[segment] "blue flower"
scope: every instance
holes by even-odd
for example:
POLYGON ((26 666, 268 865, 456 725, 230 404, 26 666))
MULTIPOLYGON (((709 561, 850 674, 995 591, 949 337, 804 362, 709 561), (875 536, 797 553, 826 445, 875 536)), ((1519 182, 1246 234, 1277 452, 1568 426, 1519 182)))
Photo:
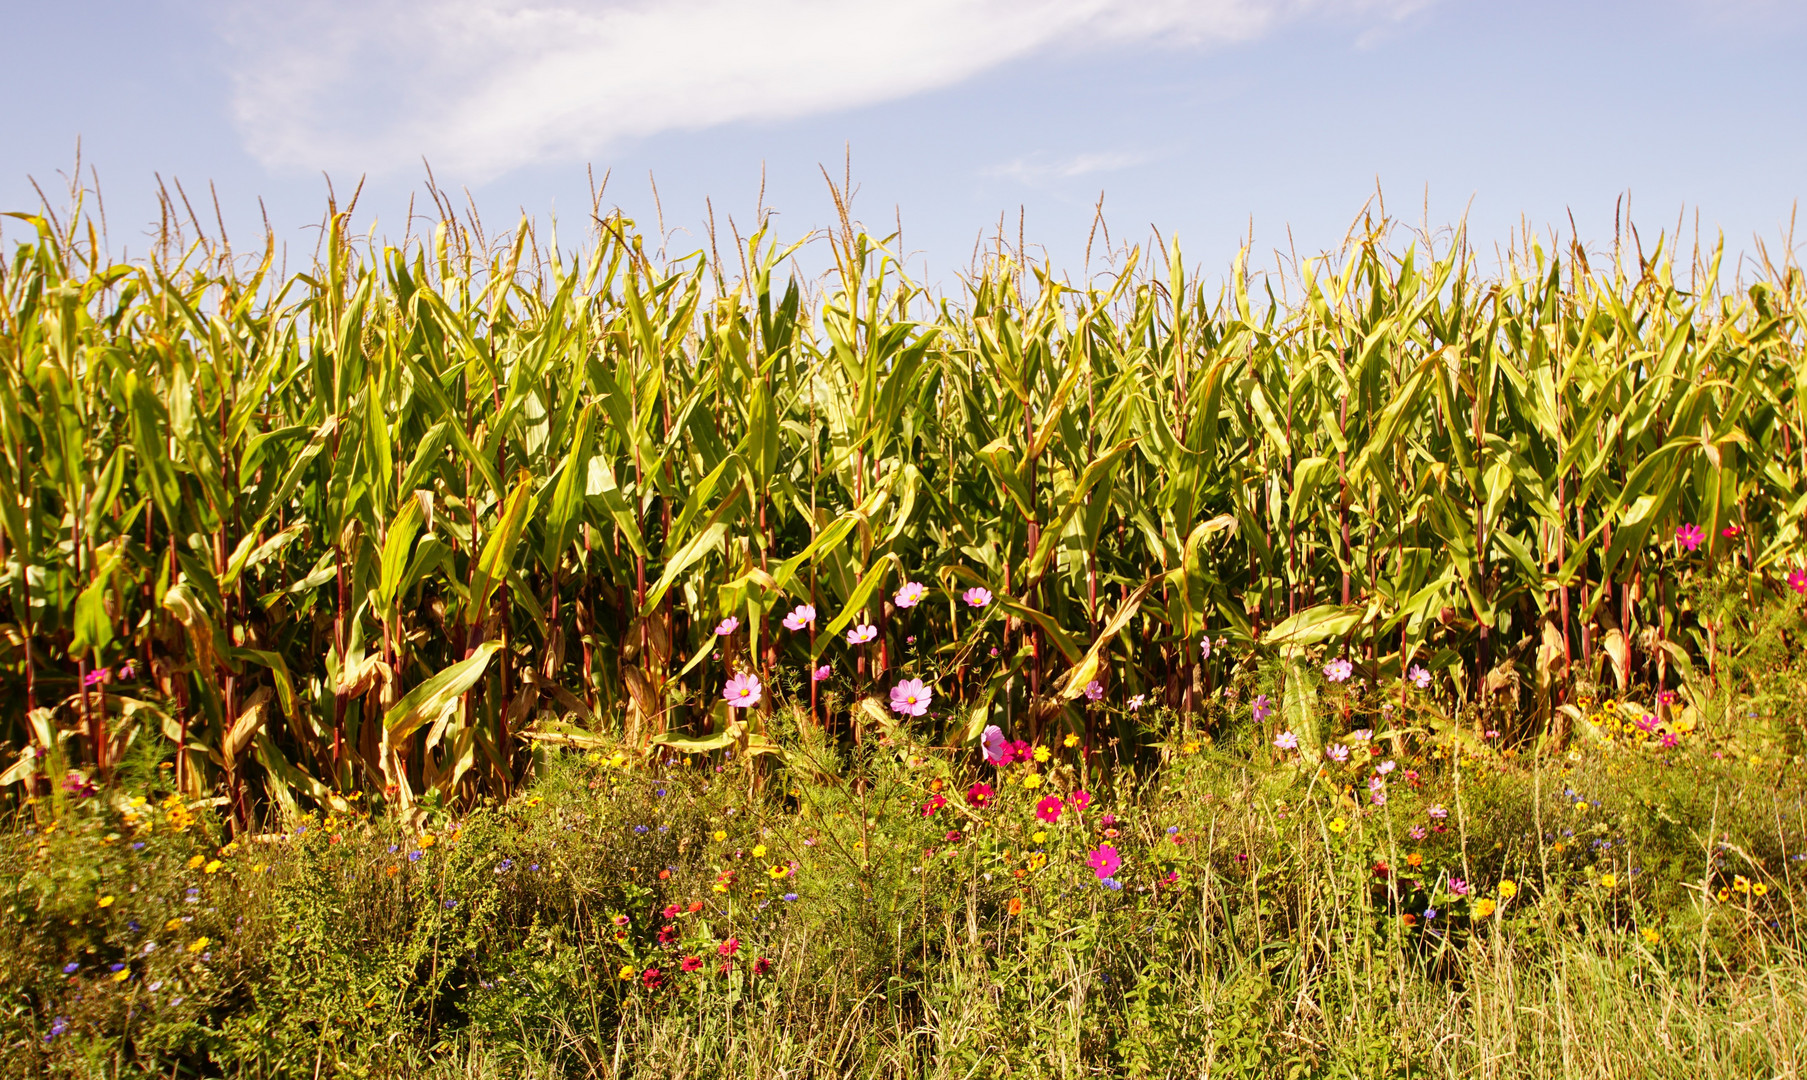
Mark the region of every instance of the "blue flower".
POLYGON ((80 969, 80 964, 76 962, 72 962, 65 964, 62 970, 64 974, 69 975, 75 974, 80 969))
POLYGON ((109 966, 109 972, 116 973, 124 969, 126 965, 122 963, 115 963, 109 966))
POLYGON ((396 844, 391 844, 388 848, 388 853, 394 853, 398 851, 399 846, 396 844))
POLYGON ((134 842, 131 846, 134 851, 142 850, 145 846, 145 842, 139 841, 141 842, 134 842))
POLYGON ((655 790, 655 796, 662 797, 666 796, 667 792, 665 788, 662 787, 655 790))
POLYGON ((1114 878, 1108 877, 1100 880, 1100 885, 1113 891, 1120 891, 1124 886, 1114 878))
POLYGON ((529 867, 529 871, 537 872, 541 869, 540 864, 536 863, 532 863, 529 867))
POLYGON ((444 904, 445 910, 454 910, 458 905, 458 900, 447 900, 444 904))
POLYGON ((409 852, 408 859, 410 863, 416 862, 423 856, 424 852, 418 849, 409 852))
POLYGON ((48 1033, 43 1040, 47 1043, 63 1034, 69 1029, 69 1022, 68 1018, 59 1016, 54 1019, 48 1033))
POLYGON ((1424 913, 1424 917, 1426 921, 1434 920, 1438 914, 1435 908, 1427 908, 1424 913))
POLYGON ((787 893, 782 896, 782 899, 787 902, 794 902, 799 898, 799 894, 793 892, 791 893, 787 893))
POLYGON ((133 920, 128 923, 128 928, 130 931, 135 933, 141 931, 141 925, 135 920, 133 920))
POLYGON ((499 875, 508 872, 514 865, 514 860, 511 858, 503 858, 497 865, 494 872, 499 875))
POLYGON ((1166 831, 1168 835, 1175 835, 1180 831, 1178 825, 1168 826, 1166 831))
POLYGON ((648 826, 641 824, 643 825, 636 825, 633 830, 635 834, 640 835, 646 834, 649 830, 648 826))

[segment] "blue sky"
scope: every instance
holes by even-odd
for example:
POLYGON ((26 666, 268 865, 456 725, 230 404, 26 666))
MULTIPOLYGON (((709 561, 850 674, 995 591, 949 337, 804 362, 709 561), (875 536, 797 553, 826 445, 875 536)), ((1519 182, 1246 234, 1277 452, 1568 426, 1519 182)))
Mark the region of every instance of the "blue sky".
POLYGON ((1396 217, 1441 228, 1465 216, 1477 246, 1503 245, 1522 223, 1567 233, 1570 214, 1592 248, 1610 248, 1616 200, 1626 195, 1646 245, 1676 225, 1749 253, 1760 236, 1777 252, 1807 174, 1807 5, 1795 0, 1513 0, 926 0, 908 5, 847 0, 311 0, 282 5, 190 0, 0 2, 0 31, 10 75, 0 152, 0 208, 35 207, 31 175, 53 193, 65 186, 77 136, 100 178, 114 251, 143 252, 155 211, 154 174, 180 181, 203 218, 213 218, 209 181, 240 247, 260 230, 263 211, 298 258, 311 250, 329 173, 343 197, 365 176, 362 225, 396 237, 429 158, 442 188, 467 189, 492 230, 526 213, 576 224, 589 210, 589 168, 611 177, 603 200, 655 229, 652 175, 674 254, 704 245, 707 197, 721 232, 754 219, 762 174, 779 233, 792 238, 835 220, 820 168, 839 178, 850 147, 858 219, 884 233, 900 221, 916 275, 941 282, 968 265, 978 239, 999 226, 1077 277, 1100 195, 1112 243, 1178 235, 1190 261, 1217 277, 1251 235, 1258 261, 1333 247, 1378 188, 1396 217))

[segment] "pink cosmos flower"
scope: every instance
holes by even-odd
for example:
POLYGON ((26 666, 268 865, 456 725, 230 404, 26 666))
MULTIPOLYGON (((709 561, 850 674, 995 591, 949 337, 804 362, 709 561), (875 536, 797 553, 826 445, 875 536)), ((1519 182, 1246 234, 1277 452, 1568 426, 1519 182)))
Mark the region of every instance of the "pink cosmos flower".
POLYGON ((1035 810, 1036 817, 1042 821, 1052 824, 1058 822, 1063 808, 1063 802, 1058 796, 1050 795, 1040 800, 1037 804, 1035 810))
POLYGON ((974 586, 965 591, 962 595, 963 601, 973 608, 982 608, 988 605, 993 599, 993 595, 988 589, 981 586, 974 586))
POLYGON ((1452 878, 1449 883, 1449 890, 1453 895, 1462 896, 1466 895, 1469 891, 1469 886, 1465 879, 1457 878, 1452 878))
POLYGON ((1257 695, 1252 704, 1253 721, 1259 723, 1263 722, 1274 713, 1274 709, 1272 704, 1267 694, 1257 695))
POLYGON ((1721 533, 1722 537, 1728 538, 1734 538, 1740 534, 1742 530, 1740 526, 1736 524, 1729 524, 1722 529, 1721 533))
POLYGON ((994 789, 988 785, 981 782, 972 784, 966 794, 966 801, 971 805, 977 808, 984 808, 992 802, 995 796, 994 789))
POLYGON ((919 679, 908 679, 899 682, 890 692, 890 708, 897 713, 913 716, 922 716, 927 712, 933 696, 931 689, 919 679))
POLYGON ((1068 804, 1076 811, 1082 812, 1088 807, 1092 797, 1089 793, 1083 790, 1078 790, 1068 797, 1068 804))
POLYGON ((83 678, 83 684, 84 688, 92 687, 110 681, 111 672, 105 667, 89 671, 83 678))
POLYGON ((1290 751, 1298 748, 1298 738, 1294 732, 1287 730, 1279 733, 1273 740, 1273 745, 1284 751, 1290 751))
POLYGON ((997 725, 988 725, 982 733, 981 742, 986 762, 994 766, 1001 766, 1009 763, 1011 756, 1010 745, 997 725))
POLYGON ((1340 763, 1347 762, 1350 752, 1347 746, 1340 744, 1335 744, 1328 749, 1327 754, 1330 758, 1340 763))
POLYGON ((1789 573, 1787 577, 1787 585, 1798 594, 1807 595, 1807 570, 1797 568, 1789 573))
POLYGON ((878 633, 876 627, 870 624, 857 624, 846 634, 846 639, 849 645, 861 644, 875 639, 878 633))
POLYGON ((923 816, 927 817, 932 816, 948 801, 944 795, 936 794, 923 805, 922 812, 923 816))
POLYGON ((927 587, 918 582, 907 582, 894 596, 894 602, 898 608, 909 608, 918 604, 928 593, 927 587))
POLYGON ((1677 746, 1679 742, 1678 736, 1672 732, 1664 732, 1661 739, 1661 747, 1664 749, 1671 749, 1677 746))
POLYGON ((1422 826, 1415 825, 1409 830, 1408 835, 1414 840, 1422 840, 1426 837, 1427 833, 1426 829, 1422 826))
POLYGON ((1347 680, 1352 673, 1352 665, 1347 659, 1339 658, 1328 662, 1323 669, 1326 676, 1332 682, 1340 683, 1347 680))
POLYGON ((782 624, 788 629, 794 631, 802 630, 813 623, 816 617, 816 610, 812 605, 804 604, 796 607, 782 620, 782 624))
POLYGON ((1129 711, 1138 711, 1145 702, 1147 698, 1142 694, 1137 694, 1132 697, 1128 704, 1129 711))
POLYGON ((1694 523, 1688 523, 1677 528, 1675 535, 1677 542, 1685 549, 1690 552, 1695 551, 1705 538, 1704 530, 1694 523))
POLYGON ((1122 865, 1120 854, 1115 847, 1109 844, 1102 844, 1097 848, 1092 850, 1089 854, 1087 862, 1088 867, 1094 870, 1096 877, 1101 880, 1112 877, 1122 865))
POLYGON ((130 681, 134 679, 136 673, 135 664, 131 661, 127 661, 117 670, 117 678, 123 681, 130 681))
POLYGON ((740 620, 736 617, 731 616, 722 620, 715 629, 716 636, 725 637, 730 635, 736 631, 740 625, 740 620))
POLYGON ((763 688, 759 679, 751 673, 741 672, 733 676, 728 682, 724 691, 724 697, 730 706, 736 708, 745 708, 757 704, 762 698, 763 688))
POLYGON ((1423 690, 1427 688, 1431 681, 1431 672, 1419 665, 1413 665, 1408 672, 1408 678, 1418 689, 1423 690))
POLYGON ((824 664, 812 671, 812 682, 817 682, 826 681, 830 676, 832 667, 828 664, 824 664))
POLYGON ((1448 813, 1447 809, 1438 804, 1433 806, 1428 810, 1428 814, 1432 819, 1442 820, 1447 818, 1448 813))
POLYGON ((1084 694, 1089 701, 1095 702, 1101 700, 1104 695, 1104 689, 1101 682, 1097 680, 1093 680, 1087 684, 1084 690, 1084 694))
POLYGON ((1656 699, 1659 704, 1668 705, 1673 705, 1677 700, 1676 692, 1668 688, 1657 692, 1656 699))

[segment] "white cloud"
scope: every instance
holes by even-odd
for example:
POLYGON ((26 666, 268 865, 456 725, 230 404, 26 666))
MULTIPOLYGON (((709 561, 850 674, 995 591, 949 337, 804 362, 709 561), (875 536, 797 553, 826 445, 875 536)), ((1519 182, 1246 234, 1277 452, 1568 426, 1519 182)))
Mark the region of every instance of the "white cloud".
POLYGON ((1077 154, 1065 158, 1049 161, 1036 156, 1018 158, 982 170, 982 176, 1016 180, 1020 182, 1033 183, 1054 179, 1066 179, 1097 173, 1118 171, 1145 163, 1150 160, 1150 155, 1134 152, 1095 152, 1077 154))
POLYGON ((481 179, 534 161, 582 158, 623 139, 739 121, 782 119, 896 99, 961 81, 987 69, 1046 49, 1151 40, 1190 43, 1247 40, 1284 22, 1317 16, 1397 17, 1433 0, 875 0, 315 0, 237 7, 227 18, 237 121, 251 152, 269 166, 384 171, 413 168, 422 155, 457 174, 481 179))

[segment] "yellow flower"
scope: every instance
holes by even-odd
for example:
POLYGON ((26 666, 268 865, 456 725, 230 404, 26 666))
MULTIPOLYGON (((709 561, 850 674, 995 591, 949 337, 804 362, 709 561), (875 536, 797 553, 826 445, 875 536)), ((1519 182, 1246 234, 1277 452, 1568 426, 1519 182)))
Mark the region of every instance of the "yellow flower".
POLYGON ((1505 879, 1500 882, 1498 886, 1498 893, 1501 899, 1508 900, 1515 896, 1518 890, 1518 887, 1515 882, 1509 879, 1505 879))
POLYGON ((1347 827, 1347 823, 1342 817, 1337 817, 1330 822, 1328 826, 1333 833, 1341 834, 1347 827))
POLYGON ((101 908, 105 908, 111 906, 115 901, 115 897, 111 895, 107 895, 98 899, 97 906, 101 908))
POLYGON ((186 864, 188 869, 199 869, 206 861, 204 857, 200 855, 194 855, 186 864))
POLYGON ((718 893, 726 893, 729 891, 729 887, 726 883, 718 882, 711 888, 718 893))
POLYGON ((1739 893, 1745 893, 1749 891, 1750 885, 1748 879, 1741 875, 1735 875, 1733 882, 1732 888, 1739 893))
POLYGON ((165 931, 174 931, 180 928, 182 921, 180 918, 172 918, 165 923, 165 931))
POLYGON ((187 951, 192 954, 197 954, 201 952, 206 948, 210 941, 208 937, 203 936, 195 940, 188 946, 187 951))
POLYGON ((1182 748, 1182 754, 1191 755, 1195 754, 1199 751, 1200 745, 1197 741, 1188 741, 1182 748))
POLYGON ((223 866, 222 861, 215 859, 208 862, 204 868, 204 872, 208 874, 214 874, 223 866))
POLYGON ((1474 915, 1479 918, 1488 918, 1495 912, 1497 906, 1495 901, 1490 898, 1481 898, 1474 904, 1474 915))
POLYGON ((432 834, 428 833, 423 835, 420 842, 420 846, 422 850, 429 849, 437 842, 437 838, 432 834))
POLYGON ((1042 782, 1042 778, 1039 774, 1031 773, 1022 778, 1022 786, 1026 789, 1032 790, 1040 786, 1042 782))
POLYGON ((1751 889, 1753 894, 1760 897, 1766 895, 1768 891, 1767 885, 1761 882, 1757 882, 1752 885, 1751 889))
POLYGON ((1028 868, 1032 870, 1037 870, 1044 866, 1047 858, 1045 853, 1038 852, 1031 855, 1027 862, 1028 868))
POLYGON ((788 876, 790 872, 789 866, 773 865, 767 869, 768 876, 775 880, 780 880, 788 876))
POLYGON ((268 869, 267 864, 261 862, 254 865, 253 872, 256 874, 262 874, 268 869))
POLYGON ((627 756, 623 753, 618 752, 609 759, 609 765, 616 768, 624 767, 627 761, 627 756))
POLYGON ((1604 889, 1610 890, 1616 887, 1617 882, 1616 875, 1611 873, 1607 873, 1600 876, 1599 883, 1604 889))
POLYGON ((1033 757, 1035 761, 1045 763, 1051 758, 1051 750, 1046 745, 1038 745, 1033 752, 1033 757))
POLYGON ((1730 892, 1726 887, 1721 887, 1716 894, 1718 901, 1725 902, 1729 899, 1730 892))
POLYGON ((621 981, 632 981, 636 976, 636 972, 633 966, 624 964, 619 970, 616 977, 621 981))
POLYGON ((1646 942, 1651 945, 1656 945, 1660 943, 1661 939, 1660 933, 1651 927, 1646 927, 1641 930, 1641 935, 1646 942))
POLYGON ((727 839, 727 833, 722 830, 716 830, 713 834, 714 841, 719 842, 725 842, 727 839))
POLYGON ((113 981, 118 982, 122 982, 130 978, 132 973, 129 968, 126 968, 114 973, 113 977, 113 981))
POLYGON ((1032 834, 1031 841, 1038 844, 1046 842, 1047 835, 1045 831, 1039 830, 1032 834))
POLYGON ((1078 746, 1081 740, 1079 735, 1075 733, 1069 733, 1063 741, 1063 745, 1068 748, 1073 748, 1078 746))
POLYGON ((1582 800, 1577 800, 1574 804, 1574 809, 1579 812, 1587 809, 1588 805, 1586 801, 1582 800))

